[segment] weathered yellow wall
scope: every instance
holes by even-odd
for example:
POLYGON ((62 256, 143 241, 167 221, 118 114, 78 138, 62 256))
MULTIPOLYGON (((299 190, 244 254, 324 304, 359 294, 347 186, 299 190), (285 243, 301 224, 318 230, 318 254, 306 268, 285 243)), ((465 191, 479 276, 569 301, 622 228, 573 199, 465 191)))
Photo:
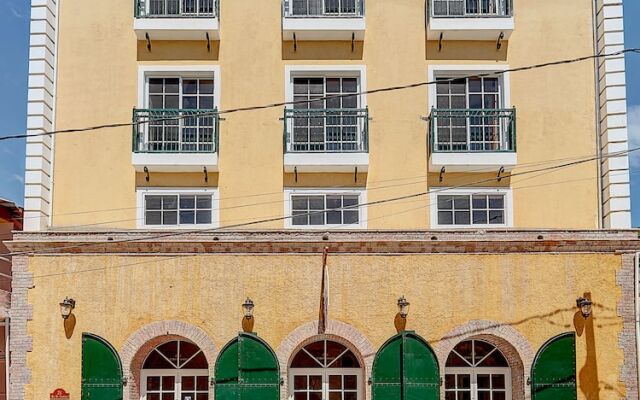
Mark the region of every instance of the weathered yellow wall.
MULTIPOLYGON (((30 269, 34 276, 35 287, 29 291, 29 302, 33 307, 33 319, 27 326, 33 338, 33 351, 27 355, 33 378, 27 388, 26 399, 44 399, 55 387, 64 387, 77 399, 80 392, 81 332, 91 332, 107 339, 119 350, 130 335, 147 324, 157 321, 176 319, 201 327, 212 338, 218 350, 241 330, 242 303, 248 295, 256 302, 254 330, 275 349, 297 327, 318 317, 321 264, 321 256, 225 255, 171 257, 74 256, 40 257, 30 258, 30 269), (66 340, 58 304, 67 295, 77 300, 75 330, 71 339, 66 340)), ((535 352, 548 339, 560 333, 574 330, 575 298, 589 290, 594 301, 594 364, 587 365, 587 334, 577 338, 577 356, 579 399, 619 399, 624 389, 618 376, 624 356, 617 344, 623 321, 616 315, 616 304, 622 294, 614 281, 621 264, 620 255, 530 254, 492 255, 329 256, 330 317, 352 325, 368 338, 377 350, 393 333, 397 298, 403 293, 411 303, 407 329, 415 330, 432 344, 453 329, 472 320, 491 320, 510 325, 527 338, 535 352), (600 386, 599 398, 584 389, 595 384, 600 386), (589 382, 581 377, 583 373, 592 374, 589 382)))
MULTIPOLYGON (((221 0, 221 41, 214 43, 209 54, 204 42, 154 42, 150 54, 145 43, 135 41, 132 0, 65 0, 60 3, 59 49, 56 129, 131 121, 131 110, 137 103, 137 66, 144 64, 215 64, 221 67, 221 109, 284 101, 284 66, 303 64, 340 64, 367 65, 367 89, 427 80, 428 65, 458 63, 520 66, 586 55, 593 53, 590 2, 575 0, 515 0, 516 28, 511 40, 498 52, 493 42, 445 42, 440 53, 435 42, 425 41, 424 0, 366 0, 367 28, 364 42, 357 44, 352 54, 350 42, 300 42, 296 53, 291 42, 281 41, 281 8, 279 0, 221 0)), ((140 181, 131 165, 131 128, 123 128, 56 136, 53 205, 53 226, 58 227, 100 223, 102 227, 135 228, 135 190, 140 181)), ((519 171, 531 168, 530 163, 595 154, 593 63, 589 61, 511 75, 511 100, 518 110, 517 128, 519 171)), ((275 109, 229 114, 221 124, 219 189, 221 198, 221 223, 282 215, 283 187, 292 181, 282 171, 282 109, 275 109), (248 207, 224 209, 240 203, 248 207)), ((426 122, 419 119, 429 111, 427 88, 421 88, 367 96, 370 113, 370 164, 367 187, 385 186, 367 194, 370 202, 427 190, 426 122)), ((597 174, 595 162, 540 175, 513 178, 515 227, 597 228, 597 174)), ((428 229, 428 198, 418 200, 373 206, 368 210, 369 228, 428 229)), ((182 177, 160 178, 153 174, 151 185, 182 181, 182 177)), ((298 182, 300 186, 317 184, 317 178, 303 175, 298 182)), ((283 223, 279 221, 252 228, 281 228, 283 223)), ((478 181, 479 177, 472 174, 463 176, 462 182, 478 181)), ((428 179, 437 183, 437 170, 428 179)), ((447 175, 442 185, 454 184, 447 175)), ((322 182, 331 187, 342 183, 322 182)))

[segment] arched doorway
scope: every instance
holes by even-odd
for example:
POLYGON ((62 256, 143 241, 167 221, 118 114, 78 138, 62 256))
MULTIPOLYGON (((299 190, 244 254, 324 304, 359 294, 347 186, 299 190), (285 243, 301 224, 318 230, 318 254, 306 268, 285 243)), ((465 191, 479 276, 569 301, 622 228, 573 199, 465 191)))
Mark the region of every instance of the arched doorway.
POLYGON ((512 396, 511 379, 511 369, 506 358, 497 347, 490 343, 479 339, 473 339, 464 341, 455 346, 447 358, 445 370, 445 400, 511 400, 512 396))
POLYGON ((190 341, 181 339, 163 343, 152 350, 144 361, 141 372, 141 399, 146 400, 209 400, 209 378, 208 363, 204 354, 198 346, 190 341))
POLYGON ((294 355, 289 368, 289 400, 364 400, 364 378, 363 367, 355 354, 344 345, 329 339, 320 339, 304 346, 294 355))

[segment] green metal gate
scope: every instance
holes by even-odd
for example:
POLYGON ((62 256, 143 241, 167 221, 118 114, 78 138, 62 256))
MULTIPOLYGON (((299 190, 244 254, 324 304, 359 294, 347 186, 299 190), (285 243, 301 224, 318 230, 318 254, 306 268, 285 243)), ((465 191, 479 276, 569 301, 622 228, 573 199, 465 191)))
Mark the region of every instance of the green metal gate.
POLYGON ((569 332, 557 336, 551 339, 544 344, 538 352, 533 363, 531 375, 531 382, 532 400, 575 400, 577 396, 576 373, 576 366, 575 333, 569 332))
POLYGON ((439 400, 440 382, 438 361, 433 351, 426 341, 412 331, 404 331, 388 340, 377 353, 373 364, 372 377, 372 392, 373 400, 439 400))
POLYGON ((278 400, 280 391, 279 367, 276 355, 268 344, 254 334, 241 333, 223 348, 216 362, 215 373, 215 400, 278 400))
POLYGON ((87 333, 83 333, 82 338, 82 377, 81 400, 121 400, 123 397, 122 370, 121 362, 116 350, 105 340, 95 335, 87 333))

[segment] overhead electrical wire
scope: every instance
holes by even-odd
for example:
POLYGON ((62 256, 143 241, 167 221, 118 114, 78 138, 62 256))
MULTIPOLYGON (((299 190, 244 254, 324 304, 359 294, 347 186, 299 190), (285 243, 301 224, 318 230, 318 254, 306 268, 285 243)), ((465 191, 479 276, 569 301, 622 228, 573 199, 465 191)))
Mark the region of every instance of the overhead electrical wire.
POLYGON ((222 114, 227 114, 282 107, 291 105, 304 104, 334 99, 402 90, 432 85, 441 82, 452 82, 461 79, 477 77, 493 77, 503 75, 507 73, 526 71, 554 66, 570 64, 595 59, 619 56, 628 53, 640 53, 640 48, 629 48, 610 53, 591 55, 518 67, 502 70, 447 79, 441 79, 433 81, 426 81, 369 90, 353 93, 334 95, 305 100, 278 102, 260 105, 234 108, 212 112, 206 112, 194 114, 155 119, 145 119, 140 121, 121 123, 112 123, 83 128, 74 128, 29 134, 19 134, 0 137, 0 141, 33 137, 48 136, 66 133, 75 133, 106 129, 135 126, 152 122, 172 121, 189 118, 198 118, 222 114))
MULTIPOLYGON (((321 214, 331 211, 355 209, 398 201, 411 199, 458 188, 466 187, 494 181, 498 179, 504 179, 539 172, 556 170, 610 157, 617 157, 631 153, 640 150, 640 146, 632 149, 610 153, 606 155, 598 155, 585 159, 533 170, 507 174, 499 178, 497 177, 488 178, 472 182, 468 182, 450 187, 438 188, 406 195, 399 196, 337 208, 329 210, 321 210, 300 214, 298 216, 321 214)), ((248 222, 228 225, 221 227, 166 232, 138 237, 119 240, 114 240, 106 242, 85 242, 67 246, 58 247, 51 250, 16 252, 7 254, 7 256, 34 255, 38 254, 57 253, 61 250, 73 248, 81 248, 89 246, 109 246, 120 243, 137 242, 148 240, 155 240, 170 237, 227 230, 292 219, 293 215, 280 216, 260 219, 248 222)))

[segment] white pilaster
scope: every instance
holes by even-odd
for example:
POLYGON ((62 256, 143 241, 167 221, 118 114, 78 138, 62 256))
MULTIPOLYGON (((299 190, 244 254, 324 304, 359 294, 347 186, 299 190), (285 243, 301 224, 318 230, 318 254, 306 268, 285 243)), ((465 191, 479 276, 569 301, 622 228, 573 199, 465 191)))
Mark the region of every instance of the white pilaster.
MULTIPOLYGON (((603 155, 628 150, 627 114, 625 68, 624 55, 603 58, 598 60, 598 108, 600 127, 600 150, 603 155)), ((602 182, 602 208, 603 228, 608 229, 622 229, 631 227, 631 213, 629 167, 629 156, 625 154, 620 156, 604 158, 601 162, 602 182)), ((623 0, 597 0, 596 23, 597 50, 599 54, 610 54, 624 49, 623 0)))
POLYGON ((49 222, 52 180, 53 140, 52 136, 35 136, 54 129, 55 77, 57 30, 57 0, 32 0, 31 6, 28 101, 27 114, 27 134, 32 136, 27 138, 25 171, 24 230, 29 231, 45 230, 49 222))

